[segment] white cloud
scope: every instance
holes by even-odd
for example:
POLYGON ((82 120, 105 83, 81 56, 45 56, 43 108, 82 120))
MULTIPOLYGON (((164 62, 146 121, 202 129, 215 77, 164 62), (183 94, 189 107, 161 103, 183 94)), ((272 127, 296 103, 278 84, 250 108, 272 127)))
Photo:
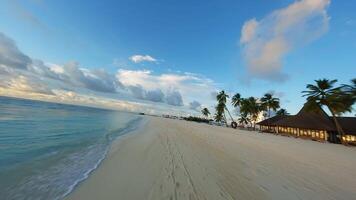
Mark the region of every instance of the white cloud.
POLYGON ((269 80, 280 81, 286 77, 282 72, 283 59, 286 54, 292 50, 308 43, 318 38, 328 30, 329 18, 327 14, 327 10, 330 0, 302 0, 294 2, 285 8, 273 12, 264 18, 258 21, 255 19, 247 20, 242 28, 240 42, 243 48, 243 56, 248 67, 249 74, 253 77, 269 80))
POLYGON ((196 74, 186 73, 169 73, 156 75, 147 70, 125 70, 121 69, 116 73, 110 73, 102 69, 90 69, 80 66, 80 64, 74 61, 61 65, 44 62, 40 60, 30 58, 19 50, 13 40, 12 40, 0 32, 0 95, 34 99, 46 101, 101 107, 139 112, 156 113, 186 114, 192 112, 184 102, 191 102, 192 99, 201 98, 209 99, 210 92, 216 90, 213 81, 196 74))
POLYGON ((130 59, 130 60, 135 63, 148 62, 157 62, 157 59, 156 59, 149 55, 134 55, 128 58, 130 59))
POLYGON ((167 104, 175 106, 183 106, 183 101, 181 93, 179 91, 173 90, 174 91, 169 91, 166 96, 166 98, 167 104))
POLYGON ((8 89, 18 91, 25 92, 42 94, 49 95, 53 95, 54 93, 47 87, 39 82, 35 80, 30 79, 24 76, 20 75, 20 76, 13 78, 10 79, 10 81, 8 81, 5 87, 8 89))
MULTIPOLYGON (((216 91, 216 87, 213 81, 195 74, 188 73, 180 74, 175 74, 171 73, 155 75, 152 71, 146 70, 128 70, 120 69, 116 75, 118 80, 127 88, 131 88, 131 93, 135 93, 136 96, 140 96, 144 95, 145 91, 155 90, 159 89, 164 92, 166 98, 166 102, 171 102, 172 91, 179 92, 182 97, 182 102, 190 102, 198 98, 203 100, 205 104, 210 104, 212 101, 211 96, 211 92, 216 91)), ((175 99, 178 102, 180 102, 178 95, 174 93, 175 99)))
POLYGON ((251 41, 255 36, 257 27, 258 27, 258 21, 257 23, 256 19, 252 19, 246 22, 245 23, 242 28, 242 33, 240 41, 242 43, 246 43, 251 41))

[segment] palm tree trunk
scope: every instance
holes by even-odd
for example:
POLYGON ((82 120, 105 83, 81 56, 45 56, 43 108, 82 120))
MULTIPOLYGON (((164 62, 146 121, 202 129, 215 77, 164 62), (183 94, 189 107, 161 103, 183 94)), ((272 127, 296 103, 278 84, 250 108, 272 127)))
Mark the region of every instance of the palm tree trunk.
MULTIPOLYGON (((268 119, 270 118, 270 109, 268 105, 268 119)), ((268 127, 268 133, 270 130, 270 126, 269 119, 268 121, 268 125, 267 123, 268 127)))
POLYGON ((251 118, 250 123, 250 128, 254 127, 253 126, 253 122, 252 117, 251 115, 250 120, 251 118))
POLYGON ((225 108, 229 115, 233 123, 234 122, 235 122, 232 116, 227 108, 225 106, 225 108))
POLYGON ((227 118, 226 120, 225 112, 223 112, 223 116, 225 121, 226 127, 228 127, 227 118))
POLYGON ((336 126, 338 133, 340 137, 341 143, 344 144, 345 144, 343 140, 344 135, 345 135, 343 130, 337 119, 334 111, 329 107, 328 108, 332 115, 333 120, 336 126))

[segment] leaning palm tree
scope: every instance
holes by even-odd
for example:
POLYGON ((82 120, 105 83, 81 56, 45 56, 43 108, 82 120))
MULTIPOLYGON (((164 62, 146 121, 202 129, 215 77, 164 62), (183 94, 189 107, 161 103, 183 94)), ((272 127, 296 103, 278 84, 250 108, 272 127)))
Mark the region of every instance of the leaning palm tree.
MULTIPOLYGON (((226 106, 227 99, 229 98, 229 95, 226 94, 224 90, 223 90, 217 94, 216 98, 218 102, 218 104, 216 108, 217 113, 221 114, 225 119, 226 124, 227 122, 225 114, 225 110, 227 111, 233 123, 234 121, 227 107, 226 106)), ((227 124, 226 125, 227 127, 227 124)))
POLYGON ((263 109, 264 110, 268 112, 267 116, 270 118, 271 112, 271 110, 276 111, 280 106, 279 98, 273 97, 274 96, 270 93, 266 93, 261 99, 261 105, 263 109))
POLYGON ((277 116, 285 116, 289 115, 289 114, 286 109, 282 108, 283 109, 279 109, 276 113, 277 116))
POLYGON ((343 138, 344 132, 336 117, 338 115, 345 112, 350 112, 352 108, 352 101, 351 97, 347 93, 342 90, 342 87, 334 87, 334 84, 338 81, 336 80, 320 79, 315 81, 316 85, 310 84, 306 86, 308 90, 301 93, 305 93, 303 96, 307 97, 307 102, 306 104, 307 108, 312 109, 319 107, 326 106, 332 115, 333 120, 337 129, 341 142, 344 143, 343 138))
POLYGON ((202 115, 203 114, 207 119, 210 114, 210 110, 209 112, 208 108, 203 108, 201 111, 202 115))

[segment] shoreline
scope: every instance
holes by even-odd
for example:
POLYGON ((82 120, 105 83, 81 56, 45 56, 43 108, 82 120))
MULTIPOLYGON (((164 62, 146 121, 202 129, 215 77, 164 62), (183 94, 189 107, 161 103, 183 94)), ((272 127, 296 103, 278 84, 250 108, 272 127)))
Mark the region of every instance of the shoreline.
POLYGON ((353 168, 356 166, 355 149, 326 143, 322 143, 248 131, 230 129, 192 122, 152 117, 146 117, 142 120, 147 121, 136 130, 113 142, 107 155, 98 168, 91 173, 89 177, 78 185, 65 199, 282 199, 286 196, 290 199, 350 199, 356 195, 356 180, 352 179, 356 174, 353 168))
POLYGON ((129 123, 129 125, 119 132, 123 135, 120 135, 116 137, 116 138, 111 141, 107 149, 102 158, 100 158, 96 164, 90 169, 85 173, 84 173, 82 178, 78 179, 76 182, 69 186, 68 191, 56 199, 65 199, 69 196, 84 182, 99 168, 111 153, 115 152, 115 146, 117 146, 120 142, 120 141, 126 137, 128 137, 136 131, 138 131, 144 127, 147 122, 147 118, 146 120, 145 118, 140 116, 135 119, 131 120, 134 122, 129 123))

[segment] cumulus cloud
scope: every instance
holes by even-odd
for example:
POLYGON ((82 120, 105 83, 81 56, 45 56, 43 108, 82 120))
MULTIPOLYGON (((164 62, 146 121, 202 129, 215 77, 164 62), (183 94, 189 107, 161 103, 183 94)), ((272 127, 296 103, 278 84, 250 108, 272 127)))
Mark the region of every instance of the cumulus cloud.
POLYGON ((189 108, 193 110, 197 110, 201 107, 201 103, 200 103, 197 101, 193 101, 189 103, 189 108))
POLYGON ((20 51, 13 40, 7 37, 7 36, 0 32, 0 65, 2 65, 14 68, 23 69, 27 69, 27 66, 32 63, 31 59, 20 51))
POLYGON ((268 80, 279 81, 284 80, 286 76, 282 72, 283 59, 287 53, 294 49, 306 44, 318 38, 328 30, 329 18, 327 11, 330 0, 302 0, 294 2, 285 8, 273 12, 264 18, 260 20, 253 19, 246 21, 242 28, 240 42, 243 48, 243 56, 248 67, 249 74, 254 77, 268 80))
POLYGON ((148 62, 157 62, 157 59, 156 59, 149 55, 134 55, 128 58, 130 59, 130 60, 135 63, 148 62))
POLYGON ((4 83, 3 81, 2 85, 3 87, 12 90, 17 91, 34 93, 41 94, 50 95, 54 95, 54 93, 47 87, 43 84, 42 85, 39 81, 32 79, 28 79, 27 77, 20 75, 20 76, 13 78, 12 78, 8 81, 4 83))
POLYGON ((178 74, 173 74, 171 73, 155 75, 152 71, 146 70, 126 70, 122 69, 118 71, 116 76, 125 87, 129 88, 130 92, 135 95, 144 97, 145 91, 152 90, 160 89, 165 95, 165 102, 171 105, 177 105, 179 106, 184 104, 184 102, 190 102, 197 98, 202 98, 207 105, 211 100, 211 92, 216 90, 216 88, 213 81, 195 74, 188 73, 178 74))
POLYGON ((116 73, 110 73, 102 69, 90 69, 83 67, 77 62, 73 61, 62 65, 44 62, 40 60, 31 58, 20 51, 13 40, 0 32, 0 95, 11 96, 49 101, 104 107, 110 108, 121 109, 126 106, 125 110, 136 111, 145 111, 149 113, 162 113, 164 110, 176 113, 186 113, 189 109, 189 105, 184 105, 184 102, 190 102, 198 97, 209 101, 210 92, 216 90, 215 86, 213 81, 196 74, 186 73, 173 73, 155 74, 148 70, 127 70, 121 69, 116 73))
POLYGON ((157 90, 150 90, 146 92, 146 95, 145 99, 150 101, 157 102, 164 102, 164 93, 159 89, 155 89, 157 90))
POLYGON ((73 83, 79 86, 81 86, 94 91, 100 92, 115 93, 117 89, 121 84, 116 78, 114 74, 110 74, 104 70, 102 69, 93 69, 95 70, 81 69, 79 67, 79 63, 75 62, 69 62, 63 66, 63 73, 62 77, 68 79, 73 83))
POLYGON ((1 71, 7 71, 4 69, 11 68, 18 69, 30 72, 37 75, 41 77, 45 77, 54 79, 59 80, 68 84, 69 83, 75 86, 83 87, 95 91, 100 92, 115 93, 117 89, 122 87, 122 84, 116 79, 115 74, 111 74, 102 69, 97 69, 91 70, 83 68, 80 68, 79 63, 75 62, 69 62, 62 66, 57 65, 51 66, 46 65, 43 61, 31 58, 20 51, 13 40, 9 38, 1 32, 0 35, 0 66, 3 66, 1 71))
POLYGON ((170 90, 165 93, 160 89, 158 88, 150 90, 147 90, 142 87, 143 86, 138 84, 136 85, 127 85, 126 88, 128 89, 132 96, 139 99, 151 101, 156 102, 164 102, 170 105, 177 106, 182 106, 183 104, 183 100, 182 96, 180 92, 176 90, 170 90))
POLYGON ((175 91, 177 90, 173 91, 169 91, 166 96, 166 100, 167 104, 175 106, 183 106, 183 100, 182 96, 179 91, 175 91))
POLYGON ((141 99, 145 99, 146 95, 146 92, 141 85, 129 85, 128 84, 127 89, 130 91, 131 95, 135 97, 136 98, 141 99))

